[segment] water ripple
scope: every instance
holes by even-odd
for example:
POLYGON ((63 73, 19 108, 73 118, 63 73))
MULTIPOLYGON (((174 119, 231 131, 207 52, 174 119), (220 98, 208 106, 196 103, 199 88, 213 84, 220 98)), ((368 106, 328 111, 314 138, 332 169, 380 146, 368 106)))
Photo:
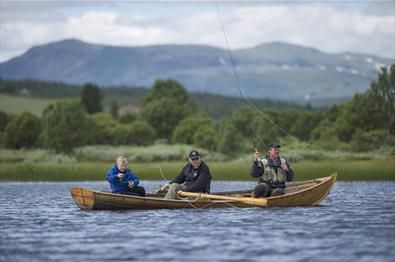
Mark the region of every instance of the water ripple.
MULTIPOLYGON (((395 200, 393 196, 395 182, 337 182, 332 192, 320 207, 270 208, 266 209, 258 208, 197 209, 129 211, 84 211, 77 209, 67 189, 73 186, 81 186, 105 190, 109 190, 105 182, 74 182, 72 183, 0 183, 0 224, 1 228, 0 241, 0 261, 186 261, 206 260, 214 261, 393 261, 395 257, 393 246, 395 239, 395 200)), ((213 182, 213 190, 226 190, 253 188, 254 182, 213 182)), ((160 181, 142 181, 148 192, 158 187, 160 181)))

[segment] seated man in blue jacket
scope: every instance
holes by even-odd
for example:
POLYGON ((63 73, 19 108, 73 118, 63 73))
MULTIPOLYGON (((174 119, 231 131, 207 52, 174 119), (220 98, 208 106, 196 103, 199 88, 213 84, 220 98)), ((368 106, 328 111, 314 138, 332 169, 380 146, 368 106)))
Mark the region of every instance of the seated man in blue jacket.
POLYGON ((202 161, 199 154, 196 150, 192 150, 189 154, 189 161, 183 168, 178 176, 170 182, 170 186, 166 195, 164 199, 174 199, 178 196, 176 193, 180 190, 188 192, 199 192, 210 193, 210 185, 212 177, 210 173, 209 167, 202 161))
POLYGON ((126 168, 127 164, 127 160, 125 156, 119 156, 116 160, 116 164, 108 171, 107 176, 107 180, 110 184, 112 193, 132 195, 141 196, 145 196, 145 189, 139 185, 139 180, 137 176, 135 176, 131 170, 126 168))

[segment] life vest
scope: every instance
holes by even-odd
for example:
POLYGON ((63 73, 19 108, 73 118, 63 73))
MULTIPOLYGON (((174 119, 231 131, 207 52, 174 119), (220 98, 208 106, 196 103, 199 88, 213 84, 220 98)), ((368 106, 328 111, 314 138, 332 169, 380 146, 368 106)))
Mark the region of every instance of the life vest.
MULTIPOLYGON (((269 166, 268 161, 267 159, 263 159, 259 160, 261 161, 264 168, 264 172, 261 178, 261 180, 264 182, 275 183, 284 183, 286 180, 286 175, 282 168, 278 167, 277 169, 278 173, 275 172, 275 169, 269 166)), ((281 163, 284 164, 285 164, 285 159, 281 158, 281 163)))

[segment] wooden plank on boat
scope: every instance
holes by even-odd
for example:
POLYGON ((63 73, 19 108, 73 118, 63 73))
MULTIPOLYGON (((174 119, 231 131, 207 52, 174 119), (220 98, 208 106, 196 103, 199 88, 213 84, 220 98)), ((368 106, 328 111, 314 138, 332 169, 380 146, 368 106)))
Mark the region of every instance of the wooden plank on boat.
POLYGON ((210 199, 225 200, 232 200, 239 201, 239 202, 251 205, 263 207, 267 207, 267 200, 262 198, 241 197, 234 197, 219 195, 215 195, 203 193, 196 193, 190 192, 178 191, 177 194, 181 196, 188 197, 193 197, 210 199))

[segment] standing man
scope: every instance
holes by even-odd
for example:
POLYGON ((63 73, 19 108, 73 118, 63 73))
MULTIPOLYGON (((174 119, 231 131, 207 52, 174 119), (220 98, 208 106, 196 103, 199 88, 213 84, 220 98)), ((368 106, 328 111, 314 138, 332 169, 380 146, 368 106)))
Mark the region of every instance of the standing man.
POLYGON ((189 161, 183 168, 178 176, 170 182, 170 186, 168 191, 166 195, 165 194, 165 199, 175 199, 177 195, 176 193, 180 190, 188 192, 199 192, 210 193, 210 185, 212 177, 210 173, 209 167, 201 160, 200 155, 196 150, 192 150, 189 154, 189 161))
POLYGON ((115 165, 109 170, 107 175, 107 179, 110 184, 112 192, 113 193, 130 195, 141 196, 145 197, 145 189, 139 185, 139 180, 137 176, 135 176, 131 170, 126 168, 128 162, 125 156, 118 156, 115 165))
POLYGON ((269 145, 267 157, 262 160, 260 152, 256 151, 254 157, 255 158, 251 168, 251 176, 259 179, 259 181, 253 192, 253 197, 257 198, 262 197, 276 196, 284 194, 285 182, 289 182, 293 180, 294 173, 287 161, 279 156, 281 145, 274 143, 269 145))

